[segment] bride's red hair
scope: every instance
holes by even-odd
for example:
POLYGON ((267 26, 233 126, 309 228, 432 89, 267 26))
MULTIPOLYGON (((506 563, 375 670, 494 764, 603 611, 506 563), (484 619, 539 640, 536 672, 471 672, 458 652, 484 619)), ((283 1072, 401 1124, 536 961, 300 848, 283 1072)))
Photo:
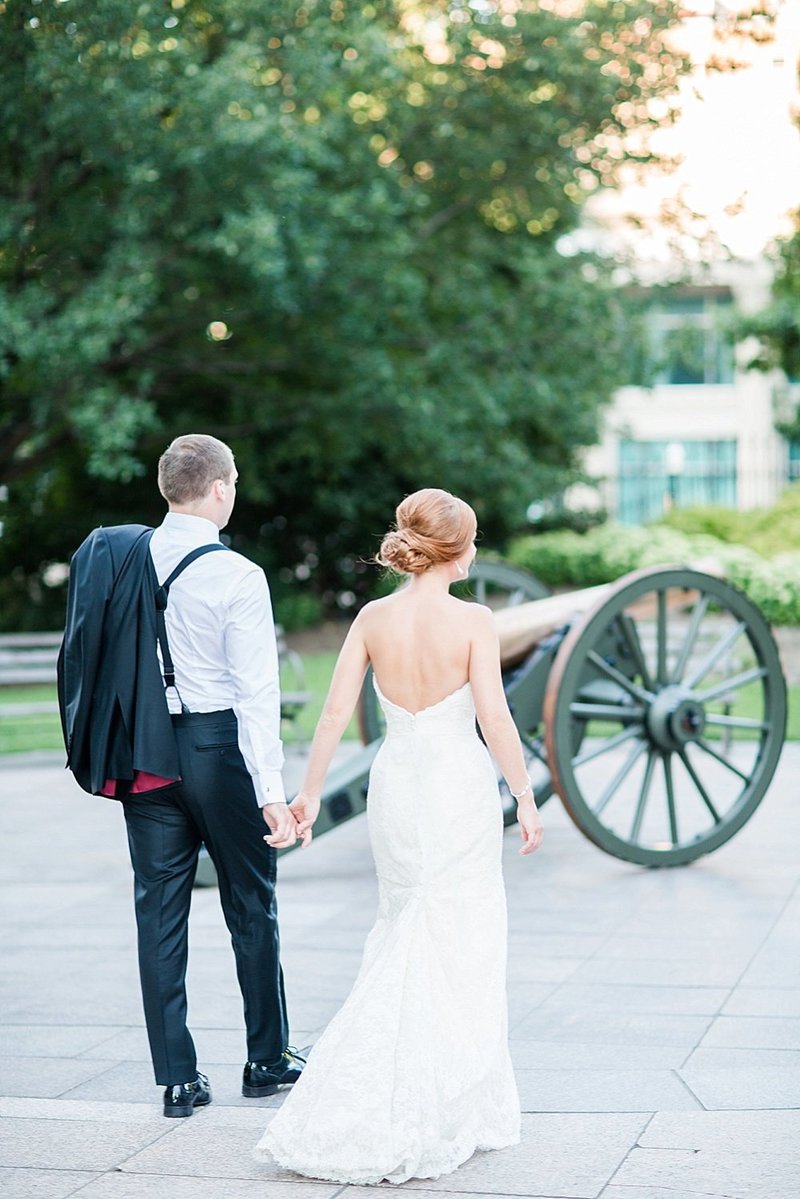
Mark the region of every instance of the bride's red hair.
POLYGON ((405 498, 396 509, 395 529, 384 535, 376 558, 379 563, 398 573, 407 574, 421 574, 433 566, 453 561, 465 553, 477 533, 477 521, 473 509, 462 499, 444 490, 436 488, 426 488, 415 492, 405 498))

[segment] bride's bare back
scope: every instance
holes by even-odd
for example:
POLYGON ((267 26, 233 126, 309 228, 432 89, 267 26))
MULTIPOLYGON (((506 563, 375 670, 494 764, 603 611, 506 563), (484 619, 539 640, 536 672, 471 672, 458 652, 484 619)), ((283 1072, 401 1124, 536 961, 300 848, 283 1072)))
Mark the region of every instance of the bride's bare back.
POLYGON ((460 688, 469 680, 472 642, 476 629, 475 614, 468 611, 469 605, 447 594, 418 594, 423 589, 406 586, 394 594, 368 605, 362 614, 361 635, 367 656, 373 667, 380 689, 388 699, 410 712, 417 712, 432 706, 460 688))

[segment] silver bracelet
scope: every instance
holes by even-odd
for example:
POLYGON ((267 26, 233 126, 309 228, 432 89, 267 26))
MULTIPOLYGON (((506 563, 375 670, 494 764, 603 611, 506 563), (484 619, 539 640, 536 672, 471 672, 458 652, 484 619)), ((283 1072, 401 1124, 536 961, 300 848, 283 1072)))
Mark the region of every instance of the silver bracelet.
POLYGON ((516 793, 509 787, 509 793, 514 800, 518 800, 524 796, 530 790, 532 794, 532 782, 529 776, 527 782, 524 788, 520 791, 516 793))

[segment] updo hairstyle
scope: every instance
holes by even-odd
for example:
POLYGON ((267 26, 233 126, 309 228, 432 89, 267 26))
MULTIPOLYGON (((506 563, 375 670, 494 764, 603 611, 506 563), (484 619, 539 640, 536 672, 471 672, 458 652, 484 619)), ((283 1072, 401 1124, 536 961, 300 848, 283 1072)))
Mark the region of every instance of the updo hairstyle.
POLYGON ((459 498, 444 490, 436 488, 426 488, 415 492, 405 498, 396 509, 396 527, 383 537, 376 559, 382 565, 399 574, 421 574, 433 566, 457 560, 468 548, 476 535, 477 525, 475 513, 469 505, 459 498))

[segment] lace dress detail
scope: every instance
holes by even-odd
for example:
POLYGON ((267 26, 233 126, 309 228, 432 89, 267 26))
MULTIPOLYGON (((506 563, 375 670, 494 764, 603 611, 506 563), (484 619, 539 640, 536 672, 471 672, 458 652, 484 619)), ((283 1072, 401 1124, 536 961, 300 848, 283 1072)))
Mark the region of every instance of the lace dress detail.
POLYGON ((304 1071, 254 1150, 255 1156, 306 1176, 344 1183, 404 1182, 412 1177, 432 1179, 454 1170, 478 1149, 499 1149, 519 1142, 520 1108, 507 1042, 506 955, 506 908, 501 866, 502 814, 494 768, 475 728, 475 711, 469 683, 415 715, 385 698, 374 683, 387 720, 387 736, 372 765, 368 798, 368 826, 379 882, 379 907, 353 990, 314 1047, 304 1071))

